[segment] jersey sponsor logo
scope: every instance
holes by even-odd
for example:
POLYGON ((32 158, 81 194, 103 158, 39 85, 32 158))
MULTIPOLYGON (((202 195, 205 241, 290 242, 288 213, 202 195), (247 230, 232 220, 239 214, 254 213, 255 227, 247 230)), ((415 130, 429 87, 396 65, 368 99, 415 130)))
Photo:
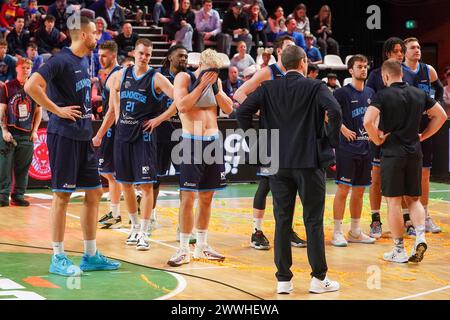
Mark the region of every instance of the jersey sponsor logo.
POLYGON ((220 172, 221 178, 221 180, 225 180, 226 178, 226 173, 224 172, 220 172))
POLYGON ((72 189, 76 188, 76 185, 75 184, 71 184, 65 183, 63 186, 63 188, 68 189, 72 189))
POLYGON ((76 83, 76 90, 77 92, 83 89, 84 88, 89 88, 91 87, 91 83, 90 79, 86 78, 84 78, 76 83))
POLYGON ((353 110, 352 111, 352 118, 354 118, 362 115, 362 117, 365 113, 367 109, 367 107, 360 107, 358 108, 357 108, 353 110))
POLYGON ((142 174, 148 174, 150 170, 149 166, 143 166, 142 169, 142 174))
POLYGON ((338 180, 342 180, 341 181, 350 183, 351 181, 351 179, 344 177, 342 177, 338 180))
POLYGON ((364 128, 360 128, 359 130, 359 134, 357 138, 357 140, 365 140, 363 141, 367 140, 368 142, 369 138, 368 135, 365 129, 364 128))
POLYGON ((51 180, 51 172, 50 167, 48 150, 46 142, 47 136, 47 132, 46 128, 42 128, 37 131, 38 138, 34 143, 34 150, 32 162, 29 170, 29 174, 33 179, 40 180, 51 180))
POLYGON ((148 97, 135 91, 122 91, 120 94, 120 99, 130 99, 138 101, 142 103, 146 103, 148 97))
POLYGON ((186 182, 183 184, 183 186, 188 187, 196 187, 196 183, 192 183, 186 182))

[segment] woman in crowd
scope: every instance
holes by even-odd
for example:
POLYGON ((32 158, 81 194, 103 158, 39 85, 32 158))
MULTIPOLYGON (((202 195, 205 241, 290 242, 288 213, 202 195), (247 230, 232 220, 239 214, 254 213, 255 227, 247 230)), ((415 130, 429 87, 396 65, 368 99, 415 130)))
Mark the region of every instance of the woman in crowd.
POLYGON ((311 24, 312 33, 314 34, 317 39, 317 43, 322 54, 323 57, 328 54, 332 54, 339 55, 339 45, 336 40, 331 37, 332 33, 332 17, 330 7, 324 4, 321 8, 318 14, 314 18, 311 24))

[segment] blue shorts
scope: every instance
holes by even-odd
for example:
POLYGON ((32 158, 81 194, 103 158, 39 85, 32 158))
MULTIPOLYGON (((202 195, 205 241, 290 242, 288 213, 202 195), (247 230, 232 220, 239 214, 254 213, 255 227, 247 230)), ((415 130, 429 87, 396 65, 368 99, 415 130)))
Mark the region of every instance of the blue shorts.
POLYGON ((127 142, 119 140, 116 136, 115 141, 114 150, 115 176, 117 182, 128 184, 148 184, 157 182, 156 177, 157 164, 156 149, 156 142, 152 135, 148 134, 144 134, 136 140, 132 142, 127 142))
POLYGON ((371 171, 372 167, 370 155, 357 155, 353 154, 340 150, 336 149, 336 183, 348 185, 354 187, 365 187, 371 185, 371 171))
MULTIPOLYGON (((195 136, 187 134, 182 134, 182 157, 180 167, 180 175, 179 179, 180 183, 180 190, 185 191, 211 191, 224 189, 226 186, 226 182, 225 167, 223 159, 223 152, 220 160, 207 164, 203 158, 203 154, 206 148, 209 150, 220 150, 223 151, 223 147, 218 134, 213 136, 195 136), (195 154, 196 144, 202 147, 198 148, 201 154, 195 154), (187 149, 188 155, 183 154, 187 149)), ((216 152, 212 151, 211 154, 215 158, 216 152)))
POLYGON ((114 162, 113 153, 114 155, 114 138, 115 128, 111 127, 103 138, 100 147, 98 151, 98 169, 101 174, 111 174, 115 173, 114 162))
POLYGON ((73 192, 77 189, 94 189, 102 187, 100 177, 98 171, 98 161, 92 145, 92 141, 78 141, 55 134, 47 133, 47 143, 49 154, 50 166, 52 175, 51 182, 52 192, 73 192))
MULTIPOLYGON (((172 161, 171 155, 173 147, 180 142, 176 141, 171 141, 171 136, 174 129, 173 125, 168 121, 166 121, 156 128, 157 134, 157 176, 168 176, 172 161)), ((176 171, 179 170, 178 166, 174 164, 176 171)))

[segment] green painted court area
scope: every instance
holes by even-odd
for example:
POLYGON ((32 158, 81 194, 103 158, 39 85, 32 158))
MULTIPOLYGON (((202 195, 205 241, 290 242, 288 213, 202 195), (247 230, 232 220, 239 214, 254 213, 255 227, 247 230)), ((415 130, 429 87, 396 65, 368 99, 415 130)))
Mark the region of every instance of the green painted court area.
MULTIPOLYGON (((91 300, 95 299, 114 300, 149 300, 163 298, 177 288, 178 280, 173 274, 163 271, 135 265, 123 262, 119 271, 106 271, 86 272, 80 277, 62 277, 48 273, 50 254, 24 253, 8 253, 0 252, 0 300, 15 298, 19 295, 24 294, 32 298, 41 298, 52 300, 91 300)), ((77 256, 72 256, 74 264, 79 264, 81 257, 77 256)))

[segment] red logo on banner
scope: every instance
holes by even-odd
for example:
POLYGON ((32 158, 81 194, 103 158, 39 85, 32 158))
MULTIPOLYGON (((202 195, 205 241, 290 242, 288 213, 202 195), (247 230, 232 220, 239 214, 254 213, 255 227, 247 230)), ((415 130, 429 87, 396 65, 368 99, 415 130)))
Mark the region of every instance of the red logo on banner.
POLYGON ((47 138, 47 133, 46 128, 42 128, 37 131, 38 138, 34 143, 34 150, 33 159, 29 171, 29 175, 33 178, 37 180, 51 180, 51 171, 49 161, 49 155, 47 146, 46 142, 47 138))

